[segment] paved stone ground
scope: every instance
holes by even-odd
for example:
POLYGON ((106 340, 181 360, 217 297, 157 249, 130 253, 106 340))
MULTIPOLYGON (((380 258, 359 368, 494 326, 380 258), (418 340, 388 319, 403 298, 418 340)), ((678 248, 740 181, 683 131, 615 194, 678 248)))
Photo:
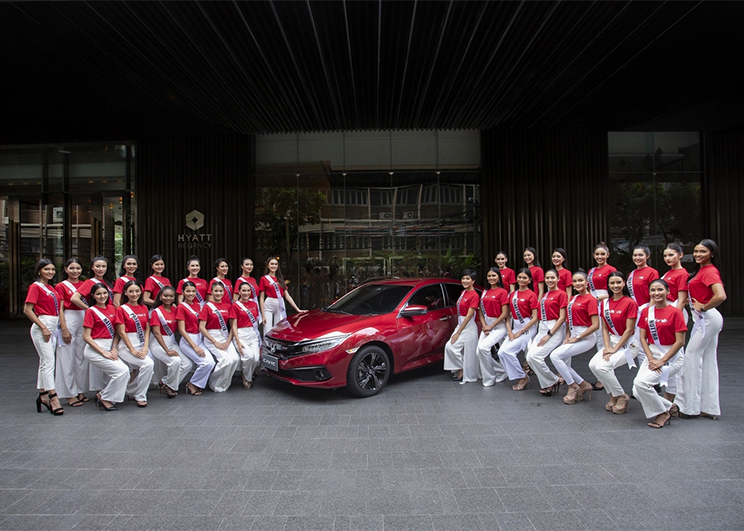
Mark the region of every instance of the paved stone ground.
MULTIPOLYGON (((34 413, 36 358, 25 322, 0 322, 0 529, 166 529, 348 530, 639 529, 744 529, 744 419, 736 394, 742 388, 744 321, 729 319, 720 340, 722 419, 676 420, 663 430, 648 429, 639 404, 633 400, 625 417, 605 412, 606 394, 594 392, 594 400, 567 407, 559 397, 543 398, 535 388, 517 394, 504 384, 485 389, 479 384, 457 385, 436 367, 395 377, 380 396, 359 400, 344 392, 301 390, 261 377, 252 390, 244 390, 237 378, 229 392, 192 397, 182 393, 173 401, 151 391, 149 406, 141 410, 129 401, 116 413, 99 412, 91 402, 80 408, 67 408, 63 417, 34 413)), ((588 378, 588 354, 573 363, 588 378)), ((633 373, 620 369, 621 381, 628 390, 633 373)))

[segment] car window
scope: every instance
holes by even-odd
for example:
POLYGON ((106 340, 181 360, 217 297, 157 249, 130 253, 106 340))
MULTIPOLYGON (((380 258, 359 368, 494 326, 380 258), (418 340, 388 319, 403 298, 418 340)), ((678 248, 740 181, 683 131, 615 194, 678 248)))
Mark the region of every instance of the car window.
POLYGON ((436 310, 444 308, 443 294, 439 284, 435 284, 433 285, 425 286, 414 293, 408 301, 408 305, 421 305, 426 306, 428 310, 436 310))
POLYGON ((452 284, 446 283, 448 284, 444 284, 448 297, 447 306, 454 306, 463 290, 462 286, 457 284, 452 284))
POLYGON ((360 286, 324 310, 330 312, 345 313, 355 315, 378 315, 391 312, 397 307, 406 295, 410 292, 411 286, 401 285, 387 285, 369 284, 360 286))

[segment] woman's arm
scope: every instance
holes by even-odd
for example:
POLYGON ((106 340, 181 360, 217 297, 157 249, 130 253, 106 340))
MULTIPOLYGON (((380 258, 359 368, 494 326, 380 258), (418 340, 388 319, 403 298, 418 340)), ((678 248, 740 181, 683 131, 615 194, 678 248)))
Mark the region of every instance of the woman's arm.
POLYGON ((162 348, 166 353, 169 353, 169 349, 167 347, 161 330, 161 326, 157 325, 153 325, 150 330, 156 341, 162 348))
POLYGON ((151 306, 155 304, 155 300, 153 299, 152 298, 152 292, 149 290, 147 290, 143 292, 143 303, 148 306, 151 306))
POLYGON ((126 347, 132 354, 136 356, 136 351, 133 346, 127 335, 124 324, 116 324, 116 331, 121 341, 123 341, 126 347))
POLYGON ((207 339, 212 342, 215 346, 219 344, 218 343, 211 335, 206 327, 206 321, 200 320, 199 323, 199 329, 203 337, 207 339))
POLYGON ((304 313, 308 311, 306 310, 300 309, 295 303, 288 290, 284 290, 284 297, 287 302, 299 313, 304 313))
POLYGON ((35 305, 32 303, 24 303, 24 314, 37 326, 41 329, 43 336, 44 342, 49 342, 52 336, 52 332, 45 326, 34 312, 35 305))
POLYGON ((693 299, 693 307, 699 312, 704 312, 717 307, 727 299, 727 294, 726 296, 725 290, 722 284, 718 283, 711 286, 711 290, 713 291, 713 296, 709 302, 703 304, 693 299))
POLYGON ((535 325, 539 321, 538 314, 538 310, 533 308, 532 314, 530 319, 523 328, 514 334, 515 338, 525 334, 529 329, 531 327, 535 325))
POLYGON ((449 343, 454 344, 458 340, 461 333, 473 318, 475 314, 475 308, 468 308, 468 312, 456 331, 452 336, 449 343))
POLYGON ((262 321, 262 325, 266 326, 266 320, 264 310, 265 292, 261 291, 259 297, 259 302, 262 321))
POLYGON ((62 339, 65 344, 71 344, 71 334, 67 326, 66 319, 64 312, 64 301, 60 299, 59 310, 59 321, 62 339))
POLYGON ((686 332, 680 331, 675 333, 675 342, 663 357, 657 360, 656 360, 651 357, 648 358, 649 367, 651 370, 660 371, 667 362, 675 356, 684 345, 685 341, 686 332))
POLYGON ((543 281, 540 281, 538 284, 538 300, 541 300, 544 294, 545 285, 543 281))
POLYGON ((118 293, 114 293, 113 296, 113 302, 114 306, 118 308, 121 304, 121 300, 122 294, 118 293))
POLYGON ((83 310, 87 310, 88 307, 84 300, 82 296, 79 292, 75 292, 71 297, 70 302, 71 300, 71 303, 80 308, 83 310))

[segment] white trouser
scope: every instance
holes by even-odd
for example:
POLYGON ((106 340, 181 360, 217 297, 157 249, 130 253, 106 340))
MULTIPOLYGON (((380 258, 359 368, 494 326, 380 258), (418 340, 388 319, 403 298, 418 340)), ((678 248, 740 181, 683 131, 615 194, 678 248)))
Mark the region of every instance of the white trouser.
POLYGON ((238 328, 238 339, 243 347, 242 351, 236 348, 236 350, 240 356, 240 364, 243 376, 248 381, 253 381, 253 375, 261 363, 260 358, 259 340, 253 327, 238 328))
MULTIPOLYGON (((114 403, 120 403, 124 401, 129 377, 129 368, 121 359, 114 361, 104 357, 93 349, 90 345, 86 344, 84 351, 84 356, 91 367, 95 367, 105 381, 101 387, 100 395, 103 400, 114 403)), ((93 341, 106 352, 111 350, 112 339, 94 339, 93 341)))
POLYGON ((681 412, 690 415, 698 415, 702 412, 714 415, 720 415, 719 392, 719 381, 717 361, 717 352, 718 338, 723 325, 723 318, 715 308, 707 311, 701 318, 704 320, 706 331, 703 338, 700 329, 695 329, 687 346, 683 371, 678 379, 679 386, 675 401, 681 412))
MULTIPOLYGON (((574 343, 564 344, 555 349, 550 355, 551 361, 564 379, 565 383, 569 385, 576 383, 580 385, 585 380, 566 362, 573 357, 579 355, 588 351, 595 346, 595 337, 589 336, 574 343)), ((572 337, 577 337, 589 328, 582 326, 575 326, 572 331, 572 337)))
MULTIPOLYGON (((665 392, 672 395, 676 395, 678 390, 678 383, 681 378, 682 372, 681 370, 678 374, 668 379, 668 384, 665 392)), ((688 325, 689 316, 688 312, 684 306, 680 307, 678 300, 669 303, 672 305, 679 308, 683 313, 685 325, 688 325)), ((639 365, 641 361, 642 361, 639 357, 639 365)), ((645 359, 645 352, 644 355, 644 359, 645 359)))
POLYGON ((601 316, 603 311, 602 307, 602 303, 603 299, 608 298, 609 294, 608 290, 596 290, 593 295, 597 298, 598 304, 599 322, 600 326, 594 334, 595 338, 595 342, 597 351, 601 350, 604 346, 604 342, 602 330, 605 325, 601 316))
MULTIPOLYGON (((147 392, 151 381, 154 368, 154 364, 152 358, 147 355, 142 359, 133 355, 127 348, 125 343, 122 340, 119 345, 119 356, 122 361, 129 366, 130 370, 138 372, 135 377, 127 387, 126 391, 128 395, 133 396, 136 401, 147 402, 147 392)), ((127 333, 130 342, 135 349, 141 349, 143 344, 139 341, 136 333, 127 333)))
MULTIPOLYGON (((203 343, 216 360, 216 365, 208 381, 209 387, 215 392, 224 392, 230 387, 233 375, 237 369, 240 361, 240 357, 231 341, 225 350, 218 349, 208 338, 204 338, 203 343)), ((222 343, 226 342, 229 334, 219 329, 210 329, 209 333, 217 342, 222 343)))
POLYGON ((494 359, 491 353, 492 347, 501 342, 507 335, 507 329, 505 323, 502 321, 487 334, 483 332, 479 336, 476 349, 482 377, 482 384, 487 387, 492 386, 498 381, 506 380, 507 376, 502 364, 494 359))
POLYGON ((64 314, 67 328, 71 336, 71 341, 68 345, 60 338, 57 349, 55 388, 59 396, 63 398, 73 398, 84 392, 88 391, 88 375, 89 371, 88 364, 84 356, 84 351, 86 344, 83 339, 83 330, 84 310, 64 310, 64 314))
POLYGON ((281 310, 279 302, 276 298, 265 296, 264 301, 264 312, 263 316, 266 321, 263 332, 265 337, 268 332, 282 320, 281 310))
MULTIPOLYGON (((444 370, 456 371, 462 369, 463 371, 463 382, 472 382, 478 380, 480 369, 476 354, 476 350, 478 338, 477 326, 472 318, 453 345, 451 339, 447 341, 444 351, 444 370)), ((459 329, 459 324, 453 334, 459 329)))
POLYGON ((551 387, 558 381, 558 377, 549 369, 546 360, 550 353, 562 344, 565 336, 565 326, 561 326, 559 330, 549 338, 547 342, 542 346, 538 346, 538 342, 555 326, 556 320, 540 321, 538 331, 533 339, 528 346, 526 357, 527 362, 538 378, 540 387, 544 389, 551 387))
MULTIPOLYGON (((653 387, 661 382, 661 373, 649 369, 648 361, 646 358, 640 367, 633 384, 633 394, 643 407, 644 413, 647 418, 653 418, 669 410, 673 403, 661 397, 653 387)), ((685 358, 684 348, 680 350, 669 362, 669 377, 676 375, 682 369, 685 358)), ((649 348, 653 355, 654 359, 659 359, 665 355, 656 344, 649 344, 649 348)))
POLYGON ((202 389, 206 388, 208 381, 210 375, 215 366, 215 361, 206 347, 203 343, 203 339, 201 333, 188 333, 193 343, 204 350, 204 358, 198 355, 187 341, 182 337, 179 343, 182 353, 190 359, 195 364, 195 369, 190 381, 191 384, 202 389))
POLYGON ((30 333, 32 341, 39 356, 39 364, 37 382, 37 389, 44 390, 51 390, 55 389, 55 359, 56 335, 59 318, 57 316, 41 315, 37 317, 51 333, 50 341, 44 341, 43 334, 40 327, 35 324, 31 326, 30 333))
POLYGON ((152 336, 149 354, 154 360, 158 375, 157 381, 162 381, 165 385, 174 390, 177 390, 183 380, 193 368, 194 364, 181 350, 179 346, 175 343, 175 339, 165 334, 163 338, 169 350, 177 352, 178 356, 172 356, 168 355, 156 339, 152 336))
MULTIPOLYGON (((615 374, 615 369, 623 365, 627 365, 627 359, 625 353, 625 349, 621 349, 610 356, 608 360, 604 360, 604 349, 600 349, 590 361, 589 368, 595 376, 602 384, 606 392, 614 397, 619 397, 625 393, 615 374)), ((632 357, 636 359, 637 355, 638 347, 631 336, 629 349, 632 357)), ((610 347, 614 348, 620 340, 620 336, 610 334, 610 347)), ((642 364, 641 360, 638 364, 642 364)))
MULTIPOLYGON (((498 354, 507 376, 510 380, 523 379, 526 375, 518 359, 518 354, 525 349, 536 332, 536 328, 533 326, 525 333, 513 341, 508 338, 503 342, 499 350, 498 354)), ((515 320, 512 326, 513 333, 519 332, 528 322, 526 318, 522 324, 515 320)))

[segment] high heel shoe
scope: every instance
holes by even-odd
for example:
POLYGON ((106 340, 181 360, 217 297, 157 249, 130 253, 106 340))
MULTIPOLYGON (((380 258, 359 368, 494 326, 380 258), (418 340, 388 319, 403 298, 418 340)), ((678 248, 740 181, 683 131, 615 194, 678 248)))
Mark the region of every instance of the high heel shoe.
POLYGON ((56 416, 60 416, 64 414, 64 409, 61 407, 53 409, 52 408, 51 403, 52 399, 57 398, 58 395, 55 393, 47 395, 49 396, 49 405, 47 406, 50 410, 51 414, 55 415, 56 416))
POLYGON ((527 389, 529 386, 530 380, 529 376, 525 376, 525 377, 520 379, 517 384, 513 385, 512 388, 515 391, 521 391, 527 389))
POLYGON ((607 411, 612 412, 615 405, 616 404, 619 397, 617 397, 611 396, 610 400, 606 405, 605 407, 607 411))
POLYGON ((664 412, 667 414, 667 418, 662 422, 657 422, 658 416, 654 419, 654 421, 648 423, 648 426, 656 429, 660 429, 664 427, 666 424, 671 425, 671 415, 668 410, 667 412, 664 412))
POLYGON ((583 381, 579 386, 577 397, 577 401, 583 401, 586 394, 586 400, 591 401, 592 386, 587 381, 583 381))
POLYGON ((542 396, 547 396, 545 397, 553 396, 559 393, 560 387, 560 382, 557 382, 551 386, 547 388, 543 388, 540 392, 542 396))
POLYGON ((617 398, 616 403, 613 408, 612 412, 619 415, 624 414, 628 411, 629 403, 629 398, 627 394, 624 394, 617 398))
POLYGON ((190 386, 194 384, 189 383, 186 387, 186 391, 188 395, 198 396, 202 395, 202 391, 197 387, 194 385, 193 387, 197 390, 192 390, 190 386))
POLYGON ((577 397, 579 390, 579 386, 573 388, 569 385, 568 393, 564 396, 563 400, 565 404, 570 405, 576 404, 578 400, 577 397))
POLYGON ((41 413, 41 407, 42 405, 46 407, 49 411, 50 412, 52 412, 52 409, 50 403, 44 402, 41 397, 49 394, 48 393, 47 391, 43 391, 45 392, 40 392, 38 398, 37 396, 36 403, 37 413, 41 413))
POLYGON ((672 417, 676 417, 679 418, 680 416, 680 412, 679 408, 676 404, 672 404, 671 409, 670 407, 669 412, 672 417))
POLYGON ((96 405, 98 408, 108 412, 119 410, 117 409, 119 408, 114 405, 110 406, 112 407, 107 407, 103 402, 100 397, 97 394, 96 399, 96 405))
POLYGON ((167 385, 160 381, 159 386, 161 393, 164 392, 167 396, 168 399, 172 399, 176 397, 178 393, 167 385))

